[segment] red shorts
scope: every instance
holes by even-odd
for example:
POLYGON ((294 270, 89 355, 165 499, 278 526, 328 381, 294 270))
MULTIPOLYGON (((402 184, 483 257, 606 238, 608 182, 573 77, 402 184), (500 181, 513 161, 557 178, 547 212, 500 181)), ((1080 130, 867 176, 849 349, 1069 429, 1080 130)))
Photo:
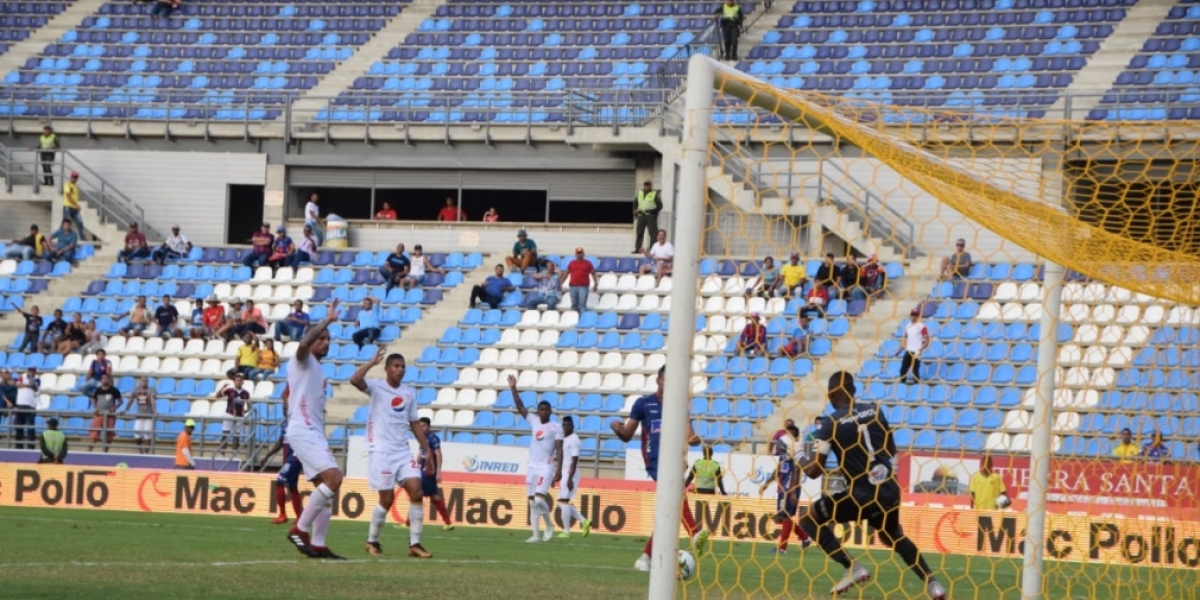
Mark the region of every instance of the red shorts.
POLYGON ((94 416, 92 420, 89 435, 89 439, 93 441, 99 440, 102 428, 106 428, 105 441, 112 442, 115 435, 116 416, 94 416))

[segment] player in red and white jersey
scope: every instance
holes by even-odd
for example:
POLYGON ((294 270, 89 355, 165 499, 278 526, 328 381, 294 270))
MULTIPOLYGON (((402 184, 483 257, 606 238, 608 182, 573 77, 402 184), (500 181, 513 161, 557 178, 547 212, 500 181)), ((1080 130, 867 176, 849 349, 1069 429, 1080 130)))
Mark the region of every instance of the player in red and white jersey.
POLYGON ((302 554, 313 558, 344 559, 326 548, 326 536, 331 515, 330 505, 342 484, 343 475, 328 445, 324 424, 326 399, 325 384, 321 363, 330 346, 329 325, 337 319, 339 302, 335 299, 330 305, 325 319, 309 328, 288 364, 287 384, 290 394, 288 401, 287 435, 289 444, 302 465, 305 478, 314 483, 315 487, 303 511, 289 532, 288 538, 302 554))
POLYGON ((373 359, 359 368, 349 380, 354 387, 370 396, 369 412, 366 427, 366 440, 369 452, 368 465, 368 482, 371 489, 379 493, 379 502, 374 509, 369 527, 366 549, 370 555, 382 555, 379 535, 395 499, 395 486, 402 486, 409 496, 410 557, 428 558, 432 556, 420 543, 424 513, 420 468, 409 447, 409 438, 415 438, 423 452, 431 454, 423 428, 419 427, 416 394, 412 387, 402 384, 406 368, 405 358, 399 354, 386 355, 386 350, 381 346, 373 359), (385 379, 366 379, 366 374, 385 359, 385 379))
POLYGON ((553 534, 553 525, 549 494, 550 487, 561 478, 563 447, 563 433, 558 423, 551 421, 552 407, 547 401, 538 402, 535 418, 531 418, 516 388, 517 379, 510 374, 507 379, 513 398, 513 402, 519 413, 531 425, 531 440, 526 481, 527 494, 529 502, 532 537, 527 539, 527 543, 550 541, 553 534), (544 534, 539 535, 540 521, 544 521, 546 528, 544 534))

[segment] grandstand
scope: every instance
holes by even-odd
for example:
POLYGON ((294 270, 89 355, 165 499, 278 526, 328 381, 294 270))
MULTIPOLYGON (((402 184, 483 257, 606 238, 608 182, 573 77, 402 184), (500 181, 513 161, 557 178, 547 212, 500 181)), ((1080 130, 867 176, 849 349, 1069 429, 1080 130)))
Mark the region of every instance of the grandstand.
MULTIPOLYGON (((138 3, 77 0, 69 2, 0 2, 0 124, 10 136, 0 147, 1 238, 14 238, 32 221, 51 228, 60 216, 62 178, 80 170, 85 222, 97 237, 74 263, 0 261, 0 368, 43 370, 37 426, 58 415, 68 437, 87 435, 90 412, 80 387, 92 355, 21 353, 22 305, 80 314, 97 325, 124 392, 146 375, 158 396, 154 451, 165 454, 187 418, 198 419, 199 455, 213 457, 227 406, 215 398, 242 342, 121 335, 136 297, 170 297, 185 320, 195 299, 253 299, 267 316, 268 336, 299 300, 315 321, 342 302, 325 373, 331 396, 328 433, 346 462, 365 429, 365 400, 346 381, 375 351, 352 342, 359 305, 368 297, 383 304, 381 343, 409 358, 404 381, 416 389, 421 411, 449 443, 522 448, 529 440, 504 378, 514 374, 526 405, 542 399, 575 419, 589 476, 633 479, 640 442, 621 443, 608 426, 655 386, 654 375, 666 361, 671 297, 695 295, 690 402, 693 429, 721 456, 747 458, 737 483, 757 491, 755 458, 785 418, 805 425, 825 410, 824 381, 838 369, 858 374, 861 398, 881 404, 904 456, 962 466, 987 453, 1016 460, 1031 454, 1045 260, 1002 223, 983 222, 895 164, 725 94, 716 99, 698 280, 639 274, 649 260, 631 252, 630 204, 643 180, 662 193, 660 225, 674 236, 683 163, 681 93, 687 58, 715 51, 714 3, 511 0, 187 1, 170 20, 152 20, 138 3), (532 270, 506 274, 514 288, 497 307, 467 308, 470 291, 508 254, 518 227, 537 241, 541 258, 564 268, 580 245, 599 276, 586 306, 522 310, 537 284, 532 270), (809 326, 805 353, 781 355, 828 251, 842 264, 878 258, 887 277, 884 292, 869 300, 832 297, 809 326), (310 193, 319 197, 326 244, 310 263, 294 268, 244 267, 250 233, 265 221, 298 237, 310 193), (164 265, 115 262, 127 225, 137 222, 157 246, 175 223, 196 243, 189 255, 164 265), (379 268, 397 242, 423 245, 435 271, 414 289, 385 289, 379 268), (781 262, 798 252, 807 281, 793 298, 750 294, 768 255, 781 262), (917 307, 932 336, 917 383, 898 381, 908 310, 917 307), (737 338, 753 313, 761 315, 769 341, 766 355, 739 356, 737 338), (44 124, 52 124, 62 143, 46 185, 33 149, 44 124), (962 279, 941 277, 939 264, 960 237, 976 260, 962 279), (445 197, 470 216, 461 223, 433 220, 445 197), (397 222, 371 218, 385 201, 401 215, 397 222), (501 221, 479 221, 484 209, 495 207, 501 221)), ((1187 123, 1200 115, 1200 2, 1160 0, 803 0, 742 4, 750 16, 737 69, 903 144, 1011 194, 1131 237, 1183 249, 1197 247, 1184 205, 1195 197, 1187 123), (1156 194, 1127 185, 1128 198, 1084 190, 1079 178, 1111 172, 1116 179, 1154 179, 1156 194), (1121 217, 1155 201, 1182 215, 1170 226, 1121 217)), ((1195 462, 1200 425, 1200 321, 1194 307, 1126 283, 1070 272, 1063 292, 1052 447, 1056 459, 1106 460, 1124 427, 1141 439, 1161 432, 1168 461, 1195 462)), ((253 427, 237 458, 254 466, 278 436, 285 368, 252 385, 253 427)), ((117 422, 118 449, 131 449, 132 418, 117 422)), ((278 347, 283 360, 296 352, 292 339, 278 347)), ((11 446, 11 423, 4 424, 0 445, 11 446)))

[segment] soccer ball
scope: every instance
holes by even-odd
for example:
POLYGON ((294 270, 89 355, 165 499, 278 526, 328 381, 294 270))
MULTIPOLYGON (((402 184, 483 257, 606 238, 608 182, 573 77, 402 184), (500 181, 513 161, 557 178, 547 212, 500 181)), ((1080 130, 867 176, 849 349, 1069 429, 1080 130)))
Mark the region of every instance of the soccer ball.
POLYGON ((694 576, 696 569, 696 561, 694 556, 689 552, 685 550, 678 550, 678 568, 677 572, 679 580, 688 580, 694 576))
POLYGON ((1007 508, 1011 505, 1011 500, 1007 494, 1002 493, 997 497, 996 502, 997 506, 1002 509, 1007 508))

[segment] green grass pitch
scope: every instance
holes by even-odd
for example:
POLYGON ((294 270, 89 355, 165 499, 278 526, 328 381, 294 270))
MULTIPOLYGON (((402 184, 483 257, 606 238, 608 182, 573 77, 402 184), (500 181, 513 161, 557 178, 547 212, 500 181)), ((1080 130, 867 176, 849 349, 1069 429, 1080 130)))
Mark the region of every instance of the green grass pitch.
MULTIPOLYGON (((149 514, 58 509, 0 508, 0 598, 57 600, 145 598, 162 599, 360 598, 373 599, 608 600, 646 598, 647 575, 631 569, 646 538, 601 535, 537 544, 524 544, 528 531, 462 527, 446 533, 439 526, 427 527, 423 541, 435 558, 423 561, 406 557, 408 531, 389 526, 383 533, 384 558, 368 557, 362 549, 367 524, 333 521, 328 545, 352 560, 345 563, 304 559, 285 541, 285 526, 272 526, 266 519, 174 514, 149 514)), ((801 554, 796 546, 778 560, 767 552, 769 545, 715 541, 711 552, 699 561, 699 574, 680 591, 680 597, 715 599, 771 599, 824 598, 841 570, 814 547, 801 554)), ((1195 572, 1177 569, 1133 568, 1073 563, 1048 563, 1046 599, 1195 598, 1198 581, 1195 572)), ((1019 600, 1019 560, 926 555, 955 600, 1019 600)), ((876 600, 924 597, 923 585, 887 552, 853 551, 871 566, 875 578, 846 597, 876 600)))

